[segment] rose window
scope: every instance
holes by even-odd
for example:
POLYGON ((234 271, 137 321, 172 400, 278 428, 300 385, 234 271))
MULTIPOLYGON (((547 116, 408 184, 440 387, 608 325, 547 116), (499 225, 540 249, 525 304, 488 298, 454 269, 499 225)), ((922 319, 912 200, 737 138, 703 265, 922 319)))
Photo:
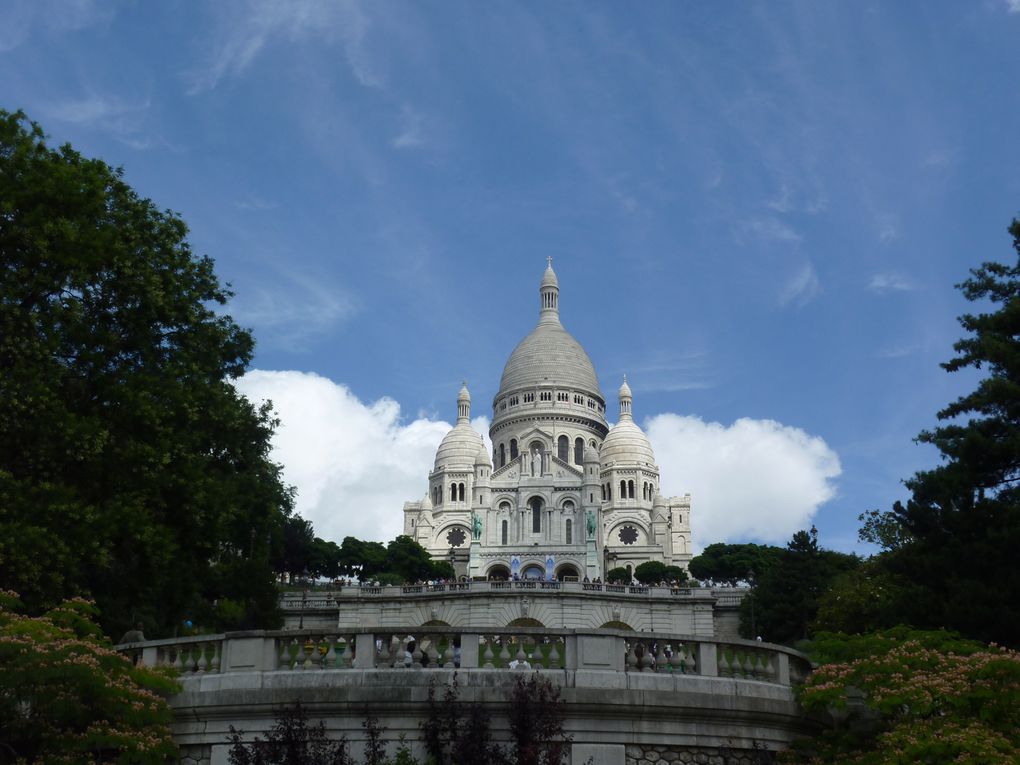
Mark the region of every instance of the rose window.
POLYGON ((466 535, 463 529, 457 528, 453 528, 447 535, 447 541, 451 547, 459 547, 466 541, 466 535))
POLYGON ((638 532, 633 526, 624 526, 619 533, 619 540, 626 545, 632 545, 638 540, 638 532))

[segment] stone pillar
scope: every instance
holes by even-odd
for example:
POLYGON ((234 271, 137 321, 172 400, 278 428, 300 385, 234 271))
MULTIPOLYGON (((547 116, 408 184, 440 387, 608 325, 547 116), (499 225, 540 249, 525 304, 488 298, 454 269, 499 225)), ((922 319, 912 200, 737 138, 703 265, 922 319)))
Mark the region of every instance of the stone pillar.
POLYGON ((718 676, 718 668, 717 645, 713 643, 699 642, 697 645, 697 673, 703 676, 718 676))
POLYGON ((374 634, 370 633, 362 633, 355 636, 355 655, 353 665, 355 669, 373 669, 375 666, 375 641, 374 634))

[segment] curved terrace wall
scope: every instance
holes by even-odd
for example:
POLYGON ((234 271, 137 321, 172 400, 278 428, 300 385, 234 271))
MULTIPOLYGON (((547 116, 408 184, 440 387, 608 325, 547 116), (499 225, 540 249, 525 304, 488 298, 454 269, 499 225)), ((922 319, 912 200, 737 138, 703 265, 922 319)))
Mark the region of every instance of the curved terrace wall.
POLYGON ((595 765, 618 765, 651 761, 739 763, 788 746, 794 738, 817 730, 796 705, 791 685, 810 669, 805 656, 779 645, 666 633, 644 634, 613 630, 503 628, 494 630, 412 626, 404 628, 257 631, 133 644, 119 647, 147 664, 171 663, 181 670, 183 690, 170 700, 175 714, 174 735, 189 763, 216 765, 227 762, 226 736, 231 725, 252 734, 264 734, 273 724, 275 710, 300 698, 312 719, 324 719, 329 736, 345 735, 360 754, 365 714, 378 716, 392 751, 401 732, 413 741, 419 737, 430 682, 447 683, 456 674, 462 702, 487 706, 492 713, 494 739, 506 739, 506 721, 501 716, 514 681, 521 672, 537 672, 559 686, 566 705, 566 731, 573 737, 572 762, 584 762, 591 756, 595 765), (454 667, 454 638, 460 642, 460 668, 454 667), (408 639, 414 637, 415 648, 406 667, 408 639), (532 665, 527 669, 509 667, 514 660, 532 665))
POLYGON ((635 631, 674 633, 711 637, 737 638, 738 634, 739 605, 747 590, 743 588, 716 589, 617 585, 570 582, 509 581, 505 582, 472 581, 445 584, 394 586, 351 586, 333 590, 285 593, 280 599, 287 627, 342 627, 414 625, 439 622, 459 627, 503 627, 519 619, 532 619, 549 628, 594 629, 611 622, 626 624, 635 631))

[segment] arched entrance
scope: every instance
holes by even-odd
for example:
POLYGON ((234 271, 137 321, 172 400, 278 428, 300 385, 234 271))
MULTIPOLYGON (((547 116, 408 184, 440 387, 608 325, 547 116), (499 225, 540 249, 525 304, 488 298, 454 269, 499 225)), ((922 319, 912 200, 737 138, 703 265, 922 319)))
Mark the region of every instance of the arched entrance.
POLYGON ((489 567, 487 574, 487 579, 503 581, 509 580, 510 576, 510 572, 508 567, 502 564, 497 564, 489 567))
POLYGON ((577 581, 580 577, 579 572, 576 566, 568 563, 559 566, 556 571, 556 579, 561 582, 569 578, 569 581, 577 581))
POLYGON ((522 569, 521 576, 522 579, 531 580, 543 580, 545 577, 545 568, 537 564, 528 564, 522 569))

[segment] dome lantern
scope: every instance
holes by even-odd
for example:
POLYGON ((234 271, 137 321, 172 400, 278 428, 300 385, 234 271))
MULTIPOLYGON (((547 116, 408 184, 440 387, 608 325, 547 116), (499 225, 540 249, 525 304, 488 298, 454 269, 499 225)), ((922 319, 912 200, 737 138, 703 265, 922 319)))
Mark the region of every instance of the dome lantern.
POLYGON ((470 410, 471 398, 467 386, 466 381, 464 381, 457 400, 458 414, 458 423, 468 423, 470 420, 470 410))
POLYGON ((552 258, 550 255, 547 259, 547 268, 544 273, 540 286, 540 323, 559 323, 558 306, 558 280, 552 266, 552 258))

